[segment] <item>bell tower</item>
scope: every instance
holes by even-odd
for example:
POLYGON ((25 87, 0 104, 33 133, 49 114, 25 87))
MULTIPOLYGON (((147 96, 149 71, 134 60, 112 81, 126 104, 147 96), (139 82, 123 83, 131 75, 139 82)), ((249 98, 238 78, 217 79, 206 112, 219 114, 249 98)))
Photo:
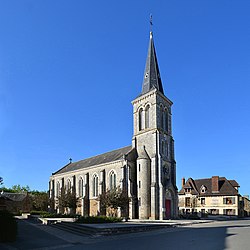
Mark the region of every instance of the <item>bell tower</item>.
POLYGON ((136 164, 137 179, 138 209, 140 219, 164 219, 177 217, 177 206, 176 169, 174 154, 174 141, 172 135, 171 106, 173 104, 164 94, 159 68, 157 60, 152 31, 151 31, 142 87, 142 92, 136 99, 132 101, 133 107, 133 120, 134 124, 133 147, 136 148, 138 156, 136 164))

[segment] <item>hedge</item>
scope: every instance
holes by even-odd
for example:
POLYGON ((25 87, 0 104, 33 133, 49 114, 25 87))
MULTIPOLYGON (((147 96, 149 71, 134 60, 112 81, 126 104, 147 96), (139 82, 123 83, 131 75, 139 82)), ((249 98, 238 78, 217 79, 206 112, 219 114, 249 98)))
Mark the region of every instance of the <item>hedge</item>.
POLYGON ((0 242, 4 242, 15 241, 17 236, 17 223, 13 215, 7 211, 0 211, 0 242))
POLYGON ((66 214, 58 214, 46 212, 46 213, 41 214, 41 217, 44 218, 76 218, 77 216, 78 215, 66 214))
POLYGON ((87 217, 79 217, 77 221, 75 222, 78 223, 94 224, 101 223, 110 223, 121 222, 122 220, 122 218, 113 217, 99 216, 89 216, 87 217))

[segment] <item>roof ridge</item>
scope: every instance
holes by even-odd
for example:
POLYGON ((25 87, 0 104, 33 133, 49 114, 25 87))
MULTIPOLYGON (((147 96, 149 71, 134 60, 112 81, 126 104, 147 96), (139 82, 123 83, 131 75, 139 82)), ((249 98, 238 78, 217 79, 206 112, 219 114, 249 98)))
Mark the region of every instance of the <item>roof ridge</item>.
POLYGON ((113 150, 103 153, 92 156, 78 161, 72 163, 76 163, 87 160, 100 156, 110 153, 121 150, 126 148, 133 147, 130 145, 128 146, 123 147, 113 150))
POLYGON ((121 159, 121 157, 131 151, 132 147, 132 145, 127 146, 123 147, 113 150, 100 154, 87 158, 80 160, 75 162, 69 163, 57 171, 51 174, 54 175, 60 173, 73 171, 74 170, 92 166, 115 161, 121 159))

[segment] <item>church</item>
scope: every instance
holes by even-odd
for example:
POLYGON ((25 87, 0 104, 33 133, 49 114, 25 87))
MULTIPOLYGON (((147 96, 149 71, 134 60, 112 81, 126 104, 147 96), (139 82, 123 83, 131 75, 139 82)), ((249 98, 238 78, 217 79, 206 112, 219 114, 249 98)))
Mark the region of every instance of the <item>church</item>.
POLYGON ((55 209, 58 209, 58 200, 62 187, 73 190, 77 198, 81 201, 77 206, 76 213, 86 216, 93 216, 101 214, 100 199, 98 199, 102 193, 115 188, 120 187, 122 191, 126 193, 129 198, 128 205, 125 216, 131 219, 141 219, 160 220, 174 218, 178 217, 178 199, 176 183, 176 165, 174 153, 174 141, 172 133, 171 107, 173 103, 164 93, 161 77, 157 60, 152 31, 150 31, 150 35, 148 51, 142 85, 142 90, 132 102, 133 108, 133 135, 131 145, 92 157, 75 162, 71 162, 51 175, 49 183, 49 188, 50 198, 54 200, 55 209))

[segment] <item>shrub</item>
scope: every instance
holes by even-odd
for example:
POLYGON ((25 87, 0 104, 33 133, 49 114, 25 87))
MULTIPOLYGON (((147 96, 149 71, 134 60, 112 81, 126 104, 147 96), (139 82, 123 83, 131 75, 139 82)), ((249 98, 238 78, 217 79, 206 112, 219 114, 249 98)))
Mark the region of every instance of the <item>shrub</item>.
POLYGON ((39 211, 33 210, 29 212, 31 213, 29 214, 34 215, 39 215, 48 214, 48 212, 46 211, 39 211))
POLYGON ((45 218, 76 218, 77 216, 78 215, 66 214, 59 214, 46 212, 40 215, 42 216, 40 217, 45 218))
POLYGON ((110 223, 121 222, 122 220, 122 218, 113 217, 99 216, 89 216, 87 217, 79 217, 79 219, 75 222, 80 223, 92 224, 103 223, 110 223))
POLYGON ((181 214, 180 217, 182 219, 190 219, 191 220, 192 219, 197 220, 201 218, 196 214, 181 214))
POLYGON ((12 214, 7 211, 0 211, 0 242, 16 241, 17 231, 17 223, 15 219, 12 214))

